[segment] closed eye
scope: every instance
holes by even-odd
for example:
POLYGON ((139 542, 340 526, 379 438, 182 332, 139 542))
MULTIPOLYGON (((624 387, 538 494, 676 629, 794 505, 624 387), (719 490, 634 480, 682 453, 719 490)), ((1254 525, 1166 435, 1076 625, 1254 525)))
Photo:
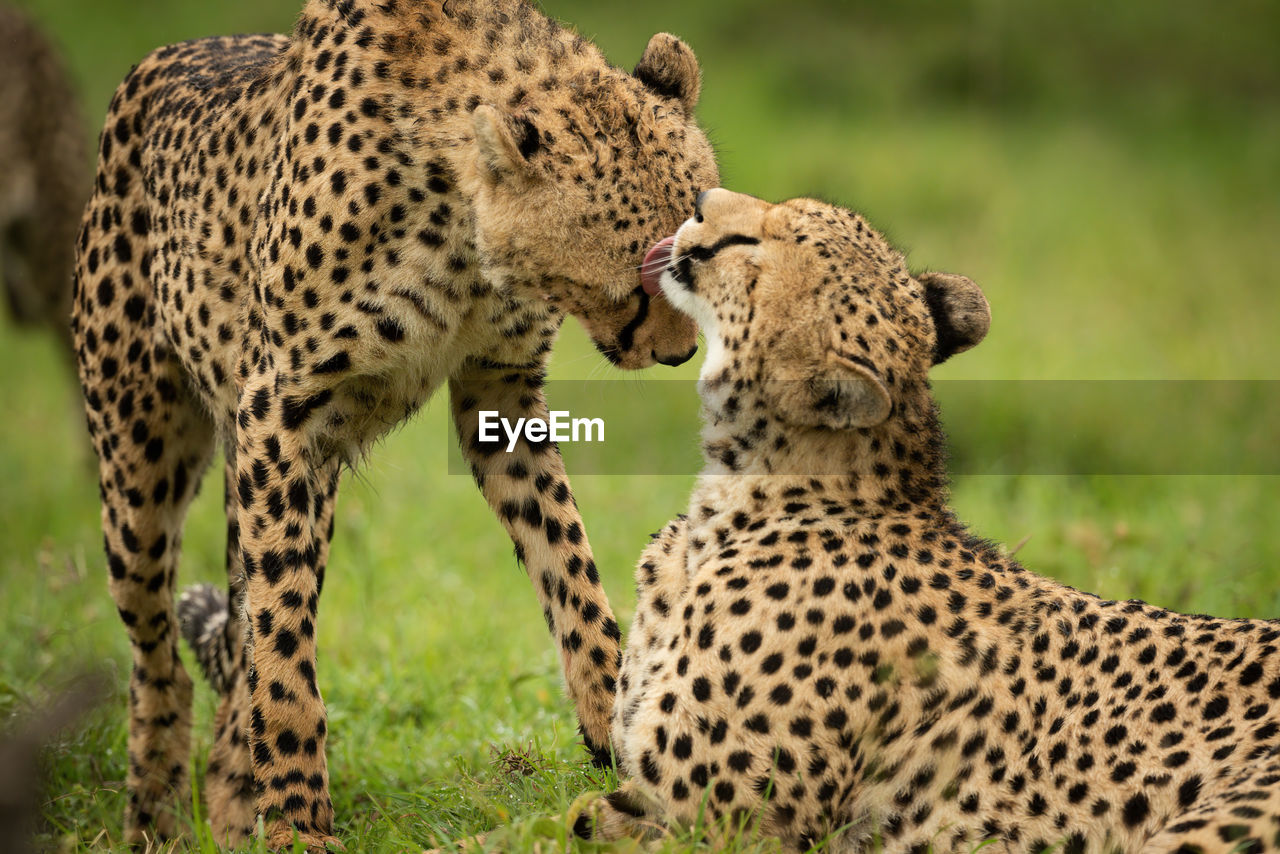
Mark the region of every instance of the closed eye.
POLYGON ((705 262, 728 247, 739 245, 759 245, 760 239, 745 235, 736 234, 725 236, 709 247, 692 247, 686 250, 687 256, 701 262, 705 262))
POLYGON ((684 251, 678 261, 673 265, 677 279, 692 287, 694 282, 693 268, 693 260, 701 263, 706 262, 725 249, 736 245, 759 245, 760 239, 745 235, 737 234, 725 236, 709 247, 691 247, 684 251))

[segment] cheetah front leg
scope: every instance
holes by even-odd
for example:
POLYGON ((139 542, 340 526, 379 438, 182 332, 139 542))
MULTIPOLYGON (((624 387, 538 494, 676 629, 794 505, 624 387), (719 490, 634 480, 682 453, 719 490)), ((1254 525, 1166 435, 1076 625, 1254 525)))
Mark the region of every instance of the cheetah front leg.
MULTIPOLYGON (((629 747, 637 709, 647 692, 650 680, 656 671, 650 665, 650 659, 667 653, 670 639, 682 623, 680 603, 688 586, 686 520, 681 516, 655 534, 640 558, 637 570, 637 605, 621 665, 618 696, 613 711, 612 737, 622 774, 636 774, 639 759, 629 747)), ((623 838, 652 838, 665 832, 659 803, 634 779, 628 779, 614 792, 594 799, 575 821, 574 832, 579 838, 611 841, 623 838)))
POLYGON ((654 535, 641 556, 636 571, 637 604, 621 666, 619 695, 613 711, 612 737, 624 771, 635 773, 634 757, 628 756, 625 746, 626 736, 637 706, 641 702, 654 671, 648 665, 650 657, 664 655, 672 637, 681 631, 683 624, 680 606, 688 586, 687 553, 687 522, 683 516, 672 521, 654 535))
POLYGON ((316 677, 316 637, 318 600, 322 584, 337 463, 316 460, 304 432, 311 413, 305 398, 274 398, 275 377, 265 373, 253 378, 242 391, 235 457, 241 556, 246 580, 245 633, 250 667, 246 678, 250 701, 248 734, 258 815, 266 821, 267 845, 274 850, 290 846, 295 833, 310 848, 322 848, 332 841, 333 814, 325 755, 326 715, 316 677))
MULTIPOLYGON (((640 770, 643 739, 633 738, 638 709, 650 689, 650 680, 666 671, 661 659, 669 654, 671 640, 680 633, 683 622, 683 600, 688 587, 687 554, 687 524, 684 517, 678 517, 655 534, 641 556, 636 572, 637 604, 620 671, 618 696, 613 710, 612 737, 622 775, 636 775, 640 770)), ((635 777, 624 781, 617 791, 595 799, 575 822, 574 831, 580 838, 614 840, 626 837, 649 838, 664 832, 661 805, 635 777)))
MULTIPOLYGON (((210 751, 204 786, 209 822, 219 843, 234 847, 254 833, 257 815, 252 763, 248 745, 251 703, 247 678, 250 667, 243 619, 246 593, 239 534, 239 503, 234 449, 229 449, 225 465, 226 485, 224 504, 227 522, 226 562, 228 585, 226 595, 209 585, 198 585, 184 593, 178 607, 183 630, 211 686, 221 695, 215 718, 215 739, 210 751)), ((318 563, 321 585, 331 540, 338 474, 335 469, 317 512, 317 528, 326 534, 320 538, 318 563)))
POLYGON ((602 586, 577 506, 572 495, 559 451, 552 442, 530 443, 523 440, 508 454, 505 440, 482 442, 478 432, 478 412, 495 410, 507 419, 549 417, 542 389, 542 364, 508 367, 468 366, 450 381, 451 406, 463 453, 485 498, 507 530, 535 586, 548 627, 559 644, 565 683, 577 712, 586 745, 597 765, 610 765, 609 724, 620 658, 620 634, 602 586))

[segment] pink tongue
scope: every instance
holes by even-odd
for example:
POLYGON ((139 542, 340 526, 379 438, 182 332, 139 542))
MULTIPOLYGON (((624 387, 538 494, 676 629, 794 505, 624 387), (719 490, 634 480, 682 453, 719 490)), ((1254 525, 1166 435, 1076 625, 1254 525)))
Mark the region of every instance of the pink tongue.
POLYGON ((675 237, 669 236, 661 240, 648 251, 641 266, 641 281, 643 289, 648 295, 657 295, 660 291, 660 278, 671 262, 675 237))

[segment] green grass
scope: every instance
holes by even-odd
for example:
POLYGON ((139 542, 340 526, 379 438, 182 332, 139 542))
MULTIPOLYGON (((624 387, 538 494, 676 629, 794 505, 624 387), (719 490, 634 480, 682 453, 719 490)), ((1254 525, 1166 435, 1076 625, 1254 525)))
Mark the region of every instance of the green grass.
MULTIPOLYGON (((726 185, 772 198, 812 192, 859 208, 908 250, 913 265, 965 272, 983 284, 994 310, 989 340, 935 372, 945 379, 1276 379, 1280 205, 1278 80, 1257 40, 1270 30, 1264 4, 1206 34, 1184 4, 1138 4, 1146 13, 1048 3, 1039 14, 991 0, 947 12, 919 0, 895 12, 869 6, 804 4, 782 17, 775 3, 683 4, 663 1, 614 10, 612 4, 546 3, 629 65, 653 30, 673 29, 692 41, 706 68, 701 115, 719 145, 726 185)), ((352 851, 417 850, 488 831, 491 845, 512 850, 560 847, 579 793, 613 787, 613 776, 587 768, 534 597, 504 535, 467 477, 448 474, 444 407, 439 400, 381 444, 359 474, 346 478, 321 614, 319 676, 330 712, 329 760, 340 834, 352 851)), ((120 850, 127 644, 106 590, 95 481, 74 386, 48 339, 0 326, 0 533, 0 717, 25 713, 73 671, 111 667, 116 693, 47 752, 41 845, 63 851, 120 850)), ((1032 569, 1104 595, 1232 616, 1280 616, 1280 481, 1270 476, 1126 477, 1080 476, 965 476, 955 483, 955 506, 979 533, 1010 545, 1032 569)), ((67 49, 94 123, 127 66, 156 44, 210 33, 287 28, 296 8, 293 0, 230 0, 220 4, 42 0, 27 3, 67 49)), ((633 605, 631 570, 648 533, 685 507, 692 474, 663 477, 614 474, 573 478, 610 599, 626 625, 633 605)), ((1013 401, 965 411, 957 453, 969 471, 996 470, 1019 429, 1044 430, 1013 401)), ((215 466, 186 528, 182 584, 222 576, 221 468, 215 466)), ((557 349, 554 378, 612 378, 639 390, 660 379, 696 376, 697 366, 625 377, 608 370, 572 324, 557 349)), ((1149 435, 1146 410, 1121 399, 1078 415, 1102 456, 1129 431, 1149 435)), ((654 393, 659 448, 693 440, 693 410, 654 393)), ((196 770, 207 751, 214 698, 202 687, 197 698, 196 770)), ((1220 424, 1223 446, 1277 427, 1245 416, 1220 424)), ((195 820, 194 850, 215 850, 195 820)), ((688 836, 672 841, 672 851, 695 847, 688 836)))

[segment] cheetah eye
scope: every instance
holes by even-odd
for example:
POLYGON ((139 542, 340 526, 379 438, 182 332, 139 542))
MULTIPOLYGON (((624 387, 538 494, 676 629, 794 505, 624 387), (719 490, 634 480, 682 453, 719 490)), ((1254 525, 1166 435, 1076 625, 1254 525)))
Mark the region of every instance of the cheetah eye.
POLYGON ((696 223, 704 223, 704 218, 702 212, 699 210, 695 210, 694 219, 696 223))

